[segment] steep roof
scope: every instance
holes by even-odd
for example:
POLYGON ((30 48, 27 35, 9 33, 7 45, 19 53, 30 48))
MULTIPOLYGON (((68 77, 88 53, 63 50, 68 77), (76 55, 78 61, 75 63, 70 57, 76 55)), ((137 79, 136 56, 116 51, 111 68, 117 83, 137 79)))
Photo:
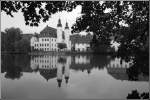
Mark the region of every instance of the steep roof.
POLYGON ((68 22, 66 22, 66 24, 65 29, 69 29, 68 22))
POLYGON ((60 17, 58 21, 57 27, 62 27, 61 21, 60 17))
POLYGON ((57 38, 57 29, 50 27, 48 25, 40 32, 39 37, 50 37, 57 38))

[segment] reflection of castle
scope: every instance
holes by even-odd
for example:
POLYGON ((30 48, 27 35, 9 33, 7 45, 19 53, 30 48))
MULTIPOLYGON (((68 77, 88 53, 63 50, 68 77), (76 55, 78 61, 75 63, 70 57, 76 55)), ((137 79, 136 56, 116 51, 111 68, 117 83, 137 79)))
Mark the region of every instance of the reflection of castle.
MULTIPOLYGON (((118 58, 113 59, 115 60, 110 60, 110 57, 104 56, 100 56, 84 55, 66 56, 59 56, 51 55, 47 55, 45 56, 36 56, 31 58, 31 66, 32 70, 38 70, 40 73, 47 81, 52 78, 57 78, 58 86, 60 87, 64 79, 65 79, 66 83, 68 83, 69 77, 70 71, 69 73, 70 68, 74 70, 81 71, 85 71, 89 74, 93 68, 100 69, 104 68, 106 66, 108 73, 116 79, 123 80, 128 80, 129 78, 129 77, 126 71, 129 68, 130 64, 125 62, 126 61, 122 61, 118 58)), ((141 75, 140 74, 139 79, 140 81, 145 80, 143 76, 141 75)))
POLYGON ((117 58, 116 58, 110 62, 107 66, 107 70, 109 74, 113 76, 114 78, 122 80, 127 80, 128 79, 128 75, 126 73, 126 69, 129 68, 129 63, 124 62, 126 61, 121 61, 121 59, 117 58))
POLYGON ((58 86, 60 87, 61 85, 61 83, 63 79, 63 74, 66 82, 67 83, 68 83, 69 77, 69 69, 71 62, 71 57, 61 56, 62 57, 58 56, 51 56, 45 55, 43 56, 36 56, 31 58, 31 62, 30 63, 32 70, 36 70, 38 69, 40 73, 47 81, 52 78, 56 78, 57 77, 58 86))
MULTIPOLYGON (((125 61, 121 61, 121 59, 120 58, 116 58, 110 62, 111 63, 107 65, 107 69, 108 73, 116 79, 121 80, 129 80, 129 75, 127 73, 127 69, 131 67, 130 66, 132 63, 131 62, 127 63, 125 61)), ((144 76, 140 74, 139 76, 138 74, 138 80, 141 81, 148 81, 148 77, 144 77, 144 76)))

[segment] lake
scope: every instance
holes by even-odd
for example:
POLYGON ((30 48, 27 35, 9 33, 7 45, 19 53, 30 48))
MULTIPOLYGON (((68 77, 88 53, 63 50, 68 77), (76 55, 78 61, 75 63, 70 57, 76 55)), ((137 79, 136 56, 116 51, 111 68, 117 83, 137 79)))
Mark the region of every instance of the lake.
POLYGON ((130 93, 134 90, 136 90, 140 93, 149 91, 149 86, 148 79, 149 81, 149 76, 142 73, 135 74, 134 76, 134 72, 128 71, 132 62, 121 61, 121 59, 108 55, 77 54, 71 55, 36 55, 30 56, 32 55, 25 55, 9 54, 7 55, 2 55, 1 66, 2 66, 1 70, 2 72, 1 79, 2 95, 1 93, 3 99, 19 99, 23 98, 30 99, 55 99, 59 100, 66 99, 126 99, 129 93, 130 93))

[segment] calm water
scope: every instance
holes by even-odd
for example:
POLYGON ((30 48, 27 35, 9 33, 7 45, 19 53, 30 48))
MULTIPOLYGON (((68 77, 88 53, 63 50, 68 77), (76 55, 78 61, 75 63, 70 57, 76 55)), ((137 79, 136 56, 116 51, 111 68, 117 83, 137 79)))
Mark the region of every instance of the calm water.
POLYGON ((148 92, 149 83, 148 82, 149 76, 141 73, 137 75, 136 80, 132 77, 132 73, 127 73, 127 70, 130 69, 130 63, 121 62, 119 58, 115 58, 107 55, 68 55, 64 55, 60 56, 56 55, 31 56, 27 55, 3 55, 2 58, 2 94, 2 98, 7 99, 17 99, 21 98, 32 99, 49 99, 47 98, 56 99, 104 99, 102 98, 109 99, 115 99, 126 98, 128 94, 133 90, 137 89, 140 93, 144 92, 148 92))

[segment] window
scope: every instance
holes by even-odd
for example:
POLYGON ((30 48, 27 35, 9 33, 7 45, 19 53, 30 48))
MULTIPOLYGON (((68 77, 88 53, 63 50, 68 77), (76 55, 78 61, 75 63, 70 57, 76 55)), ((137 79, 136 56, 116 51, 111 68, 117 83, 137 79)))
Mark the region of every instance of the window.
POLYGON ((45 41, 47 40, 46 38, 45 41))
POLYGON ((53 39, 52 40, 53 42, 53 39))
POLYGON ((46 45, 49 46, 49 44, 46 45))

